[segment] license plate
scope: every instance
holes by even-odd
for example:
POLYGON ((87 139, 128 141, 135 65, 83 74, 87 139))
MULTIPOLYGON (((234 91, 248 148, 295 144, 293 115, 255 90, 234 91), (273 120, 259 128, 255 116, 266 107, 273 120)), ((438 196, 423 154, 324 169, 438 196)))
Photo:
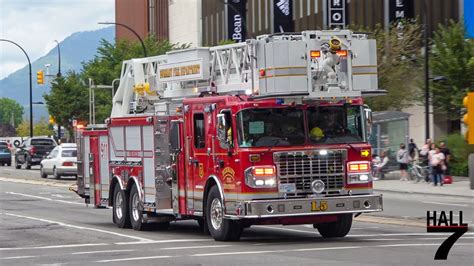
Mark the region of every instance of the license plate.
POLYGON ((322 211, 326 211, 328 209, 328 205, 327 201, 312 201, 311 204, 311 211, 317 212, 322 211))
POLYGON ((296 193, 296 187, 294 183, 290 183, 292 184, 279 184, 279 192, 282 193, 296 193))

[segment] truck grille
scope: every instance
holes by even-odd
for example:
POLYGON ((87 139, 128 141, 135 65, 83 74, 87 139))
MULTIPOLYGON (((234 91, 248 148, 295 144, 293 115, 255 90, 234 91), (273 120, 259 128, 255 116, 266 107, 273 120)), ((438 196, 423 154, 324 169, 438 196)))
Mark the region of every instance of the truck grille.
POLYGON ((327 155, 320 155, 318 150, 312 150, 308 151, 280 152, 274 153, 274 162, 277 168, 277 173, 280 183, 293 183, 295 184, 298 195, 305 194, 312 194, 311 185, 313 181, 318 179, 324 182, 326 186, 323 194, 338 194, 344 185, 345 173, 346 150, 328 150, 327 155))

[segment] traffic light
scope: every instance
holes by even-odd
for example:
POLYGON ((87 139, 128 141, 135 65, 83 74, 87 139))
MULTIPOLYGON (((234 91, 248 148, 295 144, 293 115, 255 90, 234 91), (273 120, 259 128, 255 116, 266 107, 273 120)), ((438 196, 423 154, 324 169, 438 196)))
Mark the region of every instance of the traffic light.
POLYGON ((466 113, 463 118, 463 122, 466 124, 467 128, 466 136, 465 136, 468 143, 469 144, 474 144, 474 92, 470 92, 463 98, 463 103, 466 108, 466 113))
POLYGON ((41 84, 40 85, 44 84, 44 74, 43 70, 39 70, 38 72, 37 70, 37 84, 41 84))
POLYGON ((56 122, 54 118, 50 115, 49 118, 49 124, 55 124, 56 122))

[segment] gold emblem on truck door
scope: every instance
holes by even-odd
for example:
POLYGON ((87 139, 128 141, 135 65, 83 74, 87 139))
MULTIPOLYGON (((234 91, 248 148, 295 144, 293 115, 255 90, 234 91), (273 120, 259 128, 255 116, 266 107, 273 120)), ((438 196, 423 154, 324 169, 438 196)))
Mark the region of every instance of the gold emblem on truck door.
POLYGON ((199 177, 202 178, 203 178, 204 174, 204 168, 203 163, 199 163, 199 177))

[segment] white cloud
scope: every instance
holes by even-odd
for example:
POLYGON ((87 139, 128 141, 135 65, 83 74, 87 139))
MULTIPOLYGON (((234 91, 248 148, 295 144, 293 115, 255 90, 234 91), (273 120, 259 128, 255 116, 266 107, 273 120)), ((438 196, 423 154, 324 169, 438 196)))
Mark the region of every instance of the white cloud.
MULTIPOLYGON (((99 29, 107 26, 96 24, 102 21, 115 21, 114 0, 0 0, 0 38, 14 41, 23 47, 28 54, 32 62, 44 55, 55 46, 54 40, 61 41, 74 32, 99 29)), ((0 79, 19 69, 27 64, 26 58, 19 48, 11 44, 4 42, 0 42, 0 79)))

